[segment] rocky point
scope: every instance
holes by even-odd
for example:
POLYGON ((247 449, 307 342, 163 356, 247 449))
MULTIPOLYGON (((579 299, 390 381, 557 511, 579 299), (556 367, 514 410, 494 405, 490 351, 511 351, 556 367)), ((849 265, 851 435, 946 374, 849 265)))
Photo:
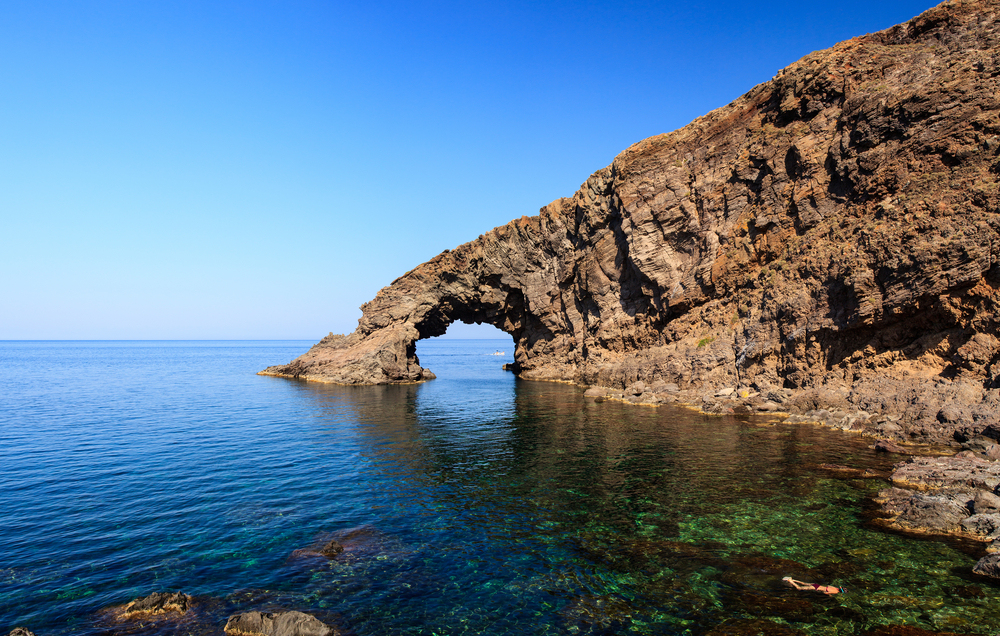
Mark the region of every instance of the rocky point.
POLYGON ((363 314, 355 333, 328 336, 295 361, 263 370, 263 374, 345 384, 404 383, 434 378, 415 356, 415 341, 443 334, 451 322, 489 323, 512 335, 516 344, 514 372, 527 379, 570 381, 650 402, 707 400, 708 407, 812 413, 845 427, 900 441, 950 442, 955 435, 973 436, 1000 414, 1000 226, 998 188, 1000 169, 1000 0, 950 1, 888 30, 858 37, 804 57, 740 98, 678 130, 639 141, 587 179, 579 191, 442 254, 404 274, 362 307, 363 314), (646 390, 629 394, 639 382, 646 390))

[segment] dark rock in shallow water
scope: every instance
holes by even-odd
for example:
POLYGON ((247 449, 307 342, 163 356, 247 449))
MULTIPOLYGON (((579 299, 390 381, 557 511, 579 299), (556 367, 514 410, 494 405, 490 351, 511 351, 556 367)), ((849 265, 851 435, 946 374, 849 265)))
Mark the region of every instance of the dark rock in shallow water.
POLYGON ((227 622, 224 629, 226 634, 234 636, 335 636, 339 632, 308 614, 296 611, 270 613, 251 611, 231 616, 227 622))
POLYGON ((989 554, 978 561, 973 568, 974 573, 996 579, 1000 579, 1000 554, 989 554))
POLYGON ((744 619, 721 624, 706 632, 705 636, 796 636, 805 635, 804 631, 762 619, 744 619))
POLYGON ((129 619, 142 618, 173 613, 182 614, 187 612, 191 604, 192 598, 183 593, 155 592, 146 597, 132 601, 120 609, 117 613, 117 617, 124 620, 129 619))
POLYGON ((588 596, 578 598, 560 611, 562 617, 568 630, 572 632, 599 633, 618 633, 627 631, 637 613, 632 603, 620 597, 612 596, 588 596))
POLYGON ((786 596, 777 596, 748 591, 738 595, 735 599, 736 605, 750 614, 756 616, 765 616, 778 617, 793 622, 811 622, 815 613, 815 609, 812 603, 804 598, 794 598, 786 596))
POLYGON ((817 622, 832 621, 842 622, 845 621, 850 621, 857 624, 864 624, 868 621, 864 614, 852 608, 837 604, 825 608, 817 618, 817 622))
POLYGON ((867 479, 888 478, 887 474, 869 469, 861 469, 835 464, 821 464, 819 468, 840 477, 851 478, 867 479))
POLYGON ((946 588, 948 594, 959 599, 979 599, 987 597, 984 591, 981 587, 974 585, 959 585, 946 588))
POLYGON ((855 561, 839 561, 837 562, 826 562, 813 568, 813 571, 820 580, 828 581, 834 579, 841 579, 852 576, 865 569, 855 561))
POLYGON ((575 542, 575 549, 588 558, 611 568, 622 571, 630 571, 643 568, 652 563, 662 566, 666 566, 676 571, 683 572, 702 568, 706 566, 724 567, 725 562, 714 555, 713 550, 716 546, 707 546, 669 540, 661 541, 644 540, 622 541, 604 538, 582 537, 575 542))
POLYGON ((380 555, 391 555, 400 556, 407 553, 397 539, 369 526, 360 527, 334 533, 322 533, 310 547, 294 550, 290 556, 292 560, 304 558, 349 559, 368 558, 380 555))
POLYGON ((922 629, 914 626, 893 625, 891 626, 880 626, 864 633, 864 636, 973 636, 969 634, 962 634, 951 632, 934 632, 922 629))
POLYGON ((773 575, 797 575, 808 576, 812 573, 809 567, 794 561, 760 554, 749 554, 734 557, 731 561, 731 565, 757 573, 773 575))
POLYGON ((319 550, 319 554, 332 558, 344 551, 343 545, 335 539, 331 539, 328 543, 319 550))
POLYGON ((797 562, 761 554, 745 554, 728 558, 718 566, 722 571, 719 577, 722 582, 735 588, 747 588, 751 590, 757 590, 771 588, 783 589, 779 582, 781 577, 786 575, 805 580, 817 580, 817 576, 809 567, 797 562))
POLYGON ((878 440, 875 444, 875 452, 904 454, 907 453, 906 449, 891 441, 887 440, 878 440))

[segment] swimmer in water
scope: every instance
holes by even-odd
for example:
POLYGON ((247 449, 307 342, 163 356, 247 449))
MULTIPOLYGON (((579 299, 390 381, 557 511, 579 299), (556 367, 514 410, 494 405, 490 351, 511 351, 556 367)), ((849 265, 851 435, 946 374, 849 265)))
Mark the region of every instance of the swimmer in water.
POLYGON ((814 583, 808 583, 796 580, 790 577, 786 576, 782 580, 798 590, 804 590, 821 592, 830 595, 840 593, 845 591, 845 589, 834 586, 823 585, 814 583))

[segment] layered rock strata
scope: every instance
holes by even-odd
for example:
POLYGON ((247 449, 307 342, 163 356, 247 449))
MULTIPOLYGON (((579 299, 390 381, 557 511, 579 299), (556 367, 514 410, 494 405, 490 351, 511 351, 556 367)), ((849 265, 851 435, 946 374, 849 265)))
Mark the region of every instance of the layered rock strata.
POLYGON ((1000 579, 1000 467, 1000 463, 977 456, 970 451, 965 451, 954 457, 915 457, 896 465, 891 478, 894 486, 881 491, 876 499, 886 516, 878 521, 883 525, 912 533, 955 536, 983 542, 987 553, 973 568, 976 573, 1000 579))
POLYGON ((640 141, 588 179, 578 192, 434 258, 398 278, 366 305, 355 333, 329 336, 291 363, 267 368, 264 374, 346 384, 416 382, 434 377, 415 357, 415 341, 443 334, 451 322, 489 323, 514 336, 516 369, 522 378, 566 381, 623 391, 637 383, 676 387, 679 394, 707 394, 729 386, 736 395, 830 395, 835 405, 818 400, 811 409, 861 413, 859 428, 887 425, 893 438, 923 442, 950 440, 956 431, 972 434, 1000 413, 1000 267, 999 177, 1000 173, 1000 0, 948 1, 901 25, 810 54, 733 102, 678 130, 640 141))

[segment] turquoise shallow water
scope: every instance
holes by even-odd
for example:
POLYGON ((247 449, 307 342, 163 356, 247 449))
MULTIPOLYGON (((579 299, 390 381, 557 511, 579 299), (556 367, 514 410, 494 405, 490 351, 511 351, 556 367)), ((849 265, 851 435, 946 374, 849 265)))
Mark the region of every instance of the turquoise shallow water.
POLYGON ((428 384, 394 387, 337 387, 255 376, 262 367, 289 360, 308 348, 308 342, 2 342, 0 351, 0 634, 22 624, 39 634, 158 633, 219 633, 227 615, 243 609, 281 607, 308 611, 358 634, 700 634, 743 633, 859 634, 878 625, 906 624, 930 630, 989 634, 1000 631, 1000 589, 967 574, 977 555, 966 545, 901 537, 871 528, 867 501, 883 482, 837 479, 817 467, 823 462, 887 470, 892 461, 873 454, 864 439, 819 428, 704 416, 680 410, 587 401, 576 386, 518 381, 499 367, 512 354, 510 341, 435 341, 418 343, 420 361, 440 376, 428 384), (181 590, 197 597, 197 609, 184 624, 115 625, 101 610, 159 590, 181 590), (784 589, 779 580, 785 574, 849 587, 849 594, 831 598, 784 589), (346 551, 333 561, 311 553, 330 537, 342 541, 346 551))

